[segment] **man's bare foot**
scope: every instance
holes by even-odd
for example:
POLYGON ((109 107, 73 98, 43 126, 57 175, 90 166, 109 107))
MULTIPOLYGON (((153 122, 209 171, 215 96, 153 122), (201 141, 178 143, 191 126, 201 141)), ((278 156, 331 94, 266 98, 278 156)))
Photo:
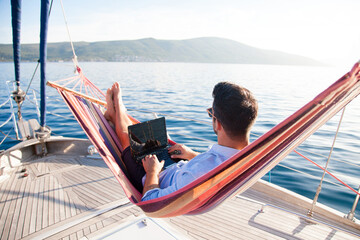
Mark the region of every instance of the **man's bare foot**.
POLYGON ((114 118, 115 131, 119 139, 121 144, 124 149, 128 147, 130 145, 129 141, 128 130, 128 126, 133 124, 132 123, 132 122, 128 115, 127 116, 126 108, 122 100, 122 95, 121 91, 120 84, 116 82, 112 85, 111 90, 113 98, 114 99, 112 99, 115 110, 114 118))
POLYGON ((115 82, 112 87, 111 89, 113 94, 113 99, 115 110, 115 112, 125 111, 126 113, 126 109, 123 103, 122 99, 122 95, 120 85, 118 82, 115 82))
POLYGON ((113 99, 113 93, 112 89, 108 89, 107 91, 106 98, 107 105, 107 109, 104 115, 105 119, 114 123, 116 117, 115 114, 115 107, 113 99))

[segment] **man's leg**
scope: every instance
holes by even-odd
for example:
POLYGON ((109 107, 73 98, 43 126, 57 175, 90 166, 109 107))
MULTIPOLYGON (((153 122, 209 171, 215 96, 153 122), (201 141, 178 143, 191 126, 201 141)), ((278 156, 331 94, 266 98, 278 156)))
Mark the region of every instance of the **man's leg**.
POLYGON ((126 113, 126 109, 123 103, 122 98, 121 91, 119 83, 115 82, 110 90, 109 88, 106 96, 107 106, 107 110, 104 115, 106 119, 112 121, 115 126, 115 130, 117 135, 124 150, 122 154, 122 158, 127 168, 129 175, 129 179, 136 188, 142 193, 142 178, 145 174, 144 168, 133 160, 131 156, 130 145, 128 133, 128 126, 132 125, 132 122, 126 113))
POLYGON ((119 83, 115 82, 111 88, 107 90, 106 99, 107 105, 107 109, 104 115, 106 119, 110 121, 114 124, 116 133, 120 141, 120 142, 124 149, 130 145, 129 143, 128 130, 128 126, 133 124, 126 112, 126 108, 122 100, 121 89, 119 83))
POLYGON ((126 108, 124 104, 123 104, 120 86, 118 82, 114 83, 112 87, 113 99, 115 110, 115 115, 114 119, 115 123, 115 129, 121 143, 124 149, 128 147, 130 145, 129 141, 128 130, 128 126, 132 125, 132 122, 128 116, 126 112, 126 108))
POLYGON ((130 147, 127 147, 122 153, 122 159, 127 168, 129 179, 135 188, 141 193, 142 193, 143 189, 142 179, 143 177, 146 173, 143 167, 135 162, 131 155, 131 152, 130 147))

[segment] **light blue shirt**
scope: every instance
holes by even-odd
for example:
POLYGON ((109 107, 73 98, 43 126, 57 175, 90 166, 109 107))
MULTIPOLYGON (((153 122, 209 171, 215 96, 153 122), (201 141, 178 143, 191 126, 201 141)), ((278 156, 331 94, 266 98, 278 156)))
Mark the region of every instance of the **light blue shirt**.
MULTIPOLYGON (((200 154, 194 158, 190 161, 180 161, 161 172, 159 178, 159 188, 155 188, 150 190, 146 192, 142 198, 142 201, 158 198, 169 194, 176 191, 181 188, 190 183, 196 179, 207 173, 238 152, 239 150, 223 146, 216 144, 214 144, 207 152, 200 154)), ((146 176, 146 174, 143 179, 143 184, 146 176)))

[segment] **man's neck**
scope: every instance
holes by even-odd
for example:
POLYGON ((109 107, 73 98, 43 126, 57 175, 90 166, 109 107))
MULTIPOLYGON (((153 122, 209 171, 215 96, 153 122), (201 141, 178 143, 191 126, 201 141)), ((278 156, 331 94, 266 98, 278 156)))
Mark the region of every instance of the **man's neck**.
POLYGON ((240 138, 240 136, 236 139, 232 138, 227 134, 225 130, 222 126, 220 122, 217 121, 213 122, 214 130, 214 132, 217 134, 218 144, 224 146, 236 149, 241 150, 246 147, 249 143, 249 134, 242 135, 240 138))
POLYGON ((227 138, 223 139, 218 138, 218 144, 224 146, 232 148, 239 150, 241 150, 246 147, 249 143, 249 141, 248 139, 239 141, 234 141, 230 139, 227 138))

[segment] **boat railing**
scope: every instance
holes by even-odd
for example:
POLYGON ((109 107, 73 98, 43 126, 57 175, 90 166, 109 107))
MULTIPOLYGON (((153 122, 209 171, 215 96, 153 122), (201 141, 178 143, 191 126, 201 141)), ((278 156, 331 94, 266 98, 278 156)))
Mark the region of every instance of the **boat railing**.
MULTIPOLYGON (((2 132, 4 136, 2 140, 0 142, 0 146, 9 136, 13 129, 18 137, 17 132, 16 124, 6 133, 5 134, 2 130, 1 132, 2 132)), ((0 129, 4 126, 8 124, 11 120, 14 122, 14 114, 12 110, 11 111, 9 115, 9 116, 4 122, 0 123, 0 129)), ((3 102, 0 106, 0 109, 8 103, 10 102, 11 104, 11 100, 9 96, 9 98, 3 102)), ((10 108, 12 109, 12 105, 10 108)))
MULTIPOLYGON (((346 218, 352 221, 355 221, 355 212, 359 199, 360 196, 357 194, 354 200, 354 202, 352 208, 348 214, 347 213, 346 218)), ((359 187, 357 191, 359 193, 360 193, 360 184, 359 187)))
MULTIPOLYGON (((6 86, 8 94, 6 95, 8 96, 6 100, 2 103, 0 105, 0 109, 3 108, 4 108, 8 105, 10 111, 8 117, 4 122, 0 123, 0 129, 12 121, 12 125, 13 125, 7 133, 2 132, 4 136, 5 137, 1 140, 0 145, 7 139, 12 131, 14 131, 16 136, 16 139, 19 140, 19 136, 18 131, 16 119, 15 109, 13 105, 12 98, 12 93, 10 89, 9 85, 13 84, 14 87, 15 81, 6 81, 6 86)), ((4 112, 6 111, 1 111, 4 112)))
MULTIPOLYGON (((40 113, 38 101, 37 97, 38 91, 29 87, 24 95, 24 101, 18 104, 18 106, 13 106, 17 104, 14 99, 16 95, 15 91, 11 89, 16 89, 16 81, 6 81, 7 94, 7 98, 4 102, 0 104, 0 108, 7 108, 9 113, 9 117, 0 124, 0 129, 7 128, 7 133, 1 130, 1 132, 4 136, 2 140, 0 141, 0 145, 5 142, 6 138, 11 138, 18 141, 24 140, 25 138, 20 136, 19 125, 19 120, 23 118, 21 108, 25 101, 32 105, 36 113, 37 121, 41 120, 40 119, 40 113), (15 135, 15 139, 9 136, 14 131, 15 135), (8 127, 7 124, 12 124, 12 127, 8 127), (31 96, 28 92, 32 92, 32 98, 31 96)), ((7 112, 6 110, 1 112, 7 112)))

